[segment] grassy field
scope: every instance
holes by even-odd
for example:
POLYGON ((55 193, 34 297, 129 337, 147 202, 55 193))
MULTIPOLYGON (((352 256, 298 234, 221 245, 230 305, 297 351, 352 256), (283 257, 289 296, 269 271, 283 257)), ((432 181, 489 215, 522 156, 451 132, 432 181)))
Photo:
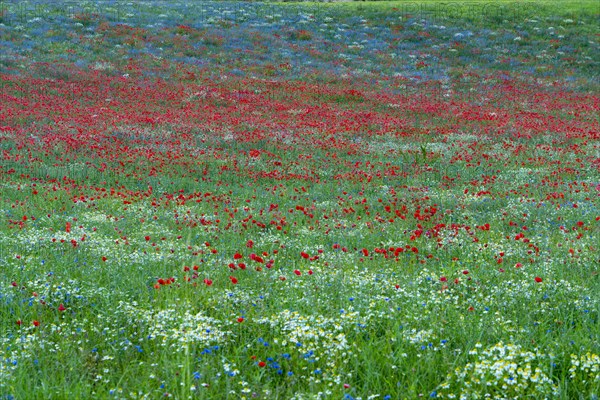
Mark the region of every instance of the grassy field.
POLYGON ((599 116, 600 19, 596 2, 474 3, 447 4, 428 0, 417 2, 270 3, 192 2, 0 3, 0 266, 0 399, 309 399, 526 398, 597 399, 600 392, 600 122, 599 116))

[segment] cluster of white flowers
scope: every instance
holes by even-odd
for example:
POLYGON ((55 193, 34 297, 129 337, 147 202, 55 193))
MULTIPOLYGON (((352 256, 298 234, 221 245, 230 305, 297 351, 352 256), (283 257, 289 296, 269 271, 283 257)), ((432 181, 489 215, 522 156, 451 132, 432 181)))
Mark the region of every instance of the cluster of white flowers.
POLYGON ((199 312, 194 314, 182 308, 175 308, 159 310, 151 310, 139 308, 134 304, 120 302, 117 309, 123 312, 131 324, 138 324, 148 340, 152 340, 176 351, 184 351, 189 344, 202 345, 212 345, 225 342, 232 332, 222 330, 220 322, 199 312))
POLYGON ((573 381, 578 382, 580 381, 583 384, 593 383, 597 384, 600 383, 600 356, 589 352, 579 356, 571 354, 571 366, 569 370, 570 377, 573 381))
POLYGON ((483 346, 479 343, 468 353, 473 360, 462 367, 458 367, 453 374, 449 374, 446 381, 441 385, 438 394, 439 398, 456 398, 465 399, 494 398, 502 399, 528 397, 553 396, 559 396, 559 389, 550 378, 546 370, 554 356, 540 353, 536 350, 532 351, 523 350, 520 345, 499 343, 481 351, 483 346))

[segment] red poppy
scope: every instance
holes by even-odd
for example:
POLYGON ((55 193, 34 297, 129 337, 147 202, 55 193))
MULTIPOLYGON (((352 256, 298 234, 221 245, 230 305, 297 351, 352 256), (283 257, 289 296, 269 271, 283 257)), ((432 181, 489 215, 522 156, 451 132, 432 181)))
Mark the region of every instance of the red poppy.
POLYGON ((260 361, 258 364, 259 367, 262 368, 266 366, 266 363, 264 361, 260 361))
POLYGON ((238 281, 235 277, 231 276, 228 278, 231 280, 232 284, 237 284, 238 282, 238 281))
POLYGON ((294 269, 294 274, 296 274, 298 276, 302 275, 301 274, 301 270, 300 272, 297 268, 295 271, 294 269))
POLYGON ((541 283, 543 280, 541 277, 537 276, 536 275, 535 280, 537 283, 541 283))
POLYGON ((211 286, 213 283, 213 281, 209 279, 204 279, 204 283, 208 286, 211 286))
POLYGON ((65 306, 61 303, 58 308, 58 311, 62 312, 66 310, 65 306))

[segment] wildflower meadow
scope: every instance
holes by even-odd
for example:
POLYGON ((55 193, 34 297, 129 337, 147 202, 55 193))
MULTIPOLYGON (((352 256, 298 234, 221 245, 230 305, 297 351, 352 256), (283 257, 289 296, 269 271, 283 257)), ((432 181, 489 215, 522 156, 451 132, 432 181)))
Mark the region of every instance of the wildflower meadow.
POLYGON ((362 2, 298 3, 175 1, 26 1, 0 1, 0 399, 419 399, 598 399, 600 388, 600 8, 595 0, 362 2))

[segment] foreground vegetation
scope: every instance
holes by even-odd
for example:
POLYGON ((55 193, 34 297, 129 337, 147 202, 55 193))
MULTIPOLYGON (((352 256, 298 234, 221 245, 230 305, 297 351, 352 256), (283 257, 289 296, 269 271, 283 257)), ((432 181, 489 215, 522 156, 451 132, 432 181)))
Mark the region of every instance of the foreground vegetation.
POLYGON ((0 261, 0 394, 2 399, 131 398, 395 399, 406 398, 596 398, 600 391, 599 252, 600 139, 598 85, 598 14, 586 3, 579 8, 541 3, 526 8, 514 3, 479 9, 464 5, 438 12, 406 5, 207 3, 84 3, 68 8, 49 3, 2 4, 0 8, 2 107, 0 111, 0 261))

